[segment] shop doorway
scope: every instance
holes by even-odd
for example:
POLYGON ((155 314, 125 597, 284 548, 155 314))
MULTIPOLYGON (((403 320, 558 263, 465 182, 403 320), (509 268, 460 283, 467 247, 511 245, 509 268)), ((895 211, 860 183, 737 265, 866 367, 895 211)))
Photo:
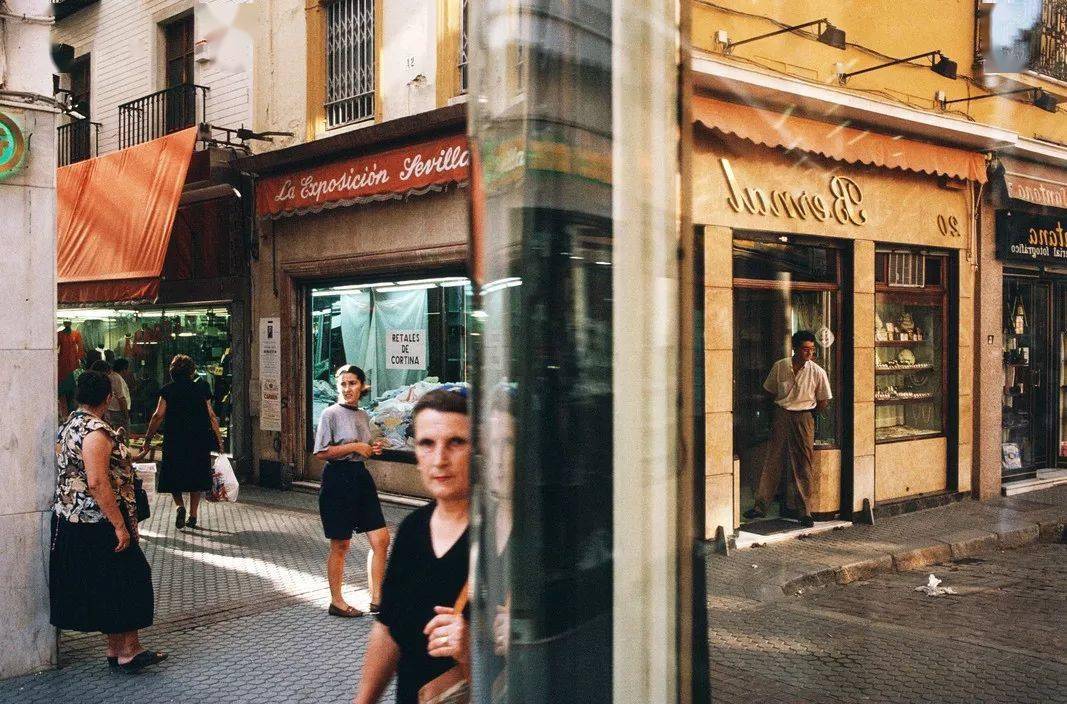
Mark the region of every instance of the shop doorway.
POLYGON ((1063 425, 1067 417, 1067 389, 1064 365, 1067 360, 1067 286, 1039 275, 1019 272, 1005 276, 1003 290, 1004 332, 1004 387, 1002 397, 1002 478, 1006 481, 1033 477, 1038 470, 1067 465, 1067 434, 1063 425))
MULTIPOLYGON (((834 518, 842 503, 842 449, 846 444, 843 410, 850 395, 843 383, 842 372, 848 353, 848 326, 844 325, 846 305, 842 295, 847 251, 821 242, 782 236, 747 235, 733 241, 734 318, 733 323, 733 379, 734 449, 739 471, 739 500, 742 513, 754 506, 757 486, 769 450, 774 403, 763 387, 774 362, 792 355, 791 335, 808 329, 817 339, 815 362, 827 371, 834 397, 830 407, 815 418, 815 473, 818 477, 815 494, 808 508, 817 519, 834 518)), ((798 528, 799 506, 793 487, 791 466, 782 470, 777 499, 769 505, 766 518, 744 523, 742 530, 764 535, 798 528)), ((725 331, 707 330, 706 335, 730 334, 725 331)))

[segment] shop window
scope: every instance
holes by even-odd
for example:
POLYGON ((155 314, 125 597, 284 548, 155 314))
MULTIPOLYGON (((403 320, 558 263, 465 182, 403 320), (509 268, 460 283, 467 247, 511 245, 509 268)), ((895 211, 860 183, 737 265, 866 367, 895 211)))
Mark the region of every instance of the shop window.
MULTIPOLYGON (((83 354, 70 376, 74 378, 99 358, 112 362, 123 358, 129 364, 128 369, 122 373, 131 394, 128 430, 133 436, 142 435, 157 404, 159 388, 170 382, 169 364, 175 354, 189 355, 196 365, 197 378, 209 387, 224 439, 229 450, 229 430, 232 405, 232 356, 229 312, 225 306, 216 308, 178 308, 88 309, 82 308, 60 309, 57 313, 57 327, 60 334, 60 365, 69 364, 63 358, 64 344, 68 337, 63 332, 67 322, 80 338, 83 354)), ((66 380, 61 378, 61 394, 66 380)))
MULTIPOLYGON (((733 251, 734 285, 734 330, 705 330, 705 336, 733 335, 734 363, 734 417, 735 449, 745 463, 759 465, 758 451, 770 438, 773 401, 763 389, 763 383, 774 362, 791 355, 791 335, 800 330, 810 330, 817 338, 816 362, 827 371, 835 397, 840 397, 842 300, 840 293, 841 257, 838 250, 828 247, 800 245, 779 240, 736 239, 733 251)), ((839 445, 839 403, 835 400, 828 411, 816 418, 816 447, 829 448, 839 445)))
POLYGON ((466 340, 471 291, 468 280, 461 277, 438 277, 406 280, 343 284, 311 289, 309 296, 309 417, 308 437, 310 441, 323 410, 338 399, 333 372, 344 364, 355 364, 365 371, 370 389, 359 404, 367 410, 377 433, 384 437, 390 450, 407 451, 413 450, 409 436, 410 414, 416 400, 431 389, 465 383, 468 378, 466 340))
POLYGON ((875 341, 875 438, 879 443, 939 436, 945 432, 947 367, 946 362, 946 294, 943 279, 947 264, 945 256, 900 250, 878 253, 876 260, 875 341))

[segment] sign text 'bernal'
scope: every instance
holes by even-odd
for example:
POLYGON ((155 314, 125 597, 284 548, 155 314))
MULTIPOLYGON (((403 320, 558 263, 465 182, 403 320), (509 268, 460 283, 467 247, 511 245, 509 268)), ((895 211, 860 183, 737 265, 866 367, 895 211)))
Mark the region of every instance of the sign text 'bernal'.
POLYGON ((1064 225, 1067 220, 1052 216, 1031 215, 1012 211, 1001 211, 997 213, 996 230, 997 254, 1000 259, 1022 261, 1067 264, 1067 230, 1064 225))
POLYGON ((386 334, 386 368, 398 370, 423 370, 427 369, 426 360, 426 330, 389 330, 386 334))
POLYGON ((823 222, 832 219, 843 225, 862 226, 868 219, 866 211, 861 207, 863 195, 859 185, 851 178, 840 176, 831 176, 828 183, 829 198, 803 191, 796 193, 783 190, 767 190, 757 187, 741 187, 727 158, 719 158, 728 188, 727 203, 735 212, 748 214, 823 222))

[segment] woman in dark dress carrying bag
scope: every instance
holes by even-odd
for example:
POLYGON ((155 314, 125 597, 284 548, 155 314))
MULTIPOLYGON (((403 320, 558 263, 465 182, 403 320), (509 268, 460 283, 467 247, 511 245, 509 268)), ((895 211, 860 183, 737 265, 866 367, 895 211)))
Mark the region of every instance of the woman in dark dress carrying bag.
POLYGON ((221 453, 223 446, 220 428, 212 407, 210 390, 205 383, 194 381, 195 365, 190 356, 178 354, 172 360, 170 366, 171 383, 160 389, 157 407, 151 418, 144 440, 144 448, 137 459, 148 455, 150 442, 165 419, 161 466, 157 478, 157 492, 171 493, 177 507, 175 524, 177 528, 196 528, 201 493, 212 489, 212 463, 210 454, 215 448, 221 453), (188 520, 182 493, 190 493, 188 520))

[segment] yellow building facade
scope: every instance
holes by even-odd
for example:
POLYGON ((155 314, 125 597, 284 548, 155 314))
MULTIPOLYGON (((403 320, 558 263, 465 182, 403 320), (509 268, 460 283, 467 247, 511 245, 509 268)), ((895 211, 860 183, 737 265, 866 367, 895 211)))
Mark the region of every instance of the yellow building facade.
MULTIPOLYGON (((1006 346, 1038 348, 1020 337, 1013 344, 1003 325, 1005 286, 1012 286, 997 245, 1003 213, 1023 204, 1006 194, 1003 160, 1022 174, 1013 185, 1054 188, 1055 171, 1067 163, 1067 123, 1055 104, 1067 85, 1048 75, 991 60, 1004 24, 992 4, 960 0, 946 3, 813 1, 724 3, 694 0, 692 8, 693 88, 692 218, 704 251, 705 445, 705 533, 727 538, 762 529, 743 524, 742 515, 753 503, 770 442, 771 401, 761 387, 771 363, 790 354, 789 334, 807 328, 817 335, 817 361, 829 374, 835 400, 816 418, 813 487, 807 507, 817 519, 854 519, 998 494, 1008 473, 1001 458, 1010 450, 1005 391, 1006 346)), ((803 512, 784 481, 778 501, 781 517, 803 512)), ((1025 21, 1048 22, 1057 3, 1045 3, 1045 14, 1025 21)), ((1052 398, 1045 424, 1058 433, 1052 398)), ((1035 264, 1045 278, 1056 279, 1056 268, 1035 264)), ((1051 216, 1046 204, 1032 203, 1036 215, 1051 216)), ((1058 460, 1050 450, 1042 462, 1055 468, 1058 460)), ((1067 383, 1059 374, 1049 385, 1067 383)))

